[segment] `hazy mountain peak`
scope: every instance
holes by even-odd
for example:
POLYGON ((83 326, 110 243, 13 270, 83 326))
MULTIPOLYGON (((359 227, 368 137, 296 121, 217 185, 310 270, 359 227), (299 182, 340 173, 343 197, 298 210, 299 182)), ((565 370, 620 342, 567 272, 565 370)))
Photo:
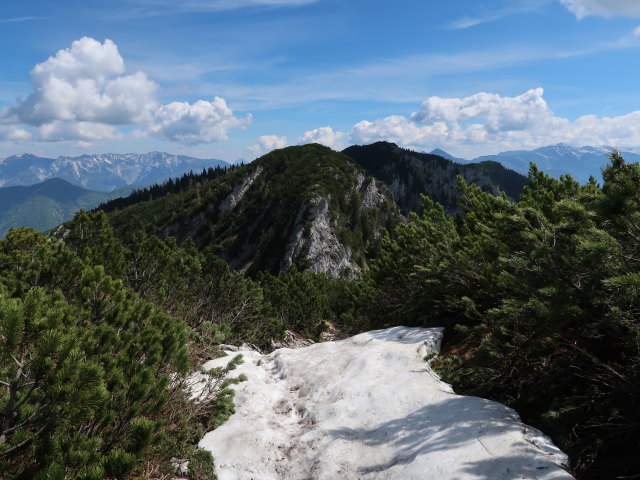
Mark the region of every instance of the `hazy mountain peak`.
MULTIPOLYGON (((569 174, 579 181, 585 183, 591 175, 599 179, 601 175, 601 169, 608 161, 608 156, 616 148, 609 146, 586 146, 574 147, 564 143, 546 146, 531 150, 506 151, 493 155, 488 155, 475 158, 472 162, 479 162, 489 160, 497 161, 507 168, 514 170, 523 174, 527 174, 530 163, 534 163, 547 174, 557 177, 563 174, 569 174)), ((621 148, 620 151, 627 161, 634 162, 640 161, 640 150, 631 148, 621 148)))
POLYGON ((146 186, 156 183, 161 183, 169 178, 178 177, 190 171, 199 172, 206 168, 219 166, 226 167, 229 163, 216 159, 203 159, 160 152, 150 152, 141 154, 133 153, 118 154, 114 153, 86 154, 74 157, 70 156, 60 156, 55 159, 39 157, 28 153, 10 156, 0 163, 0 185, 31 185, 53 177, 62 178, 75 185, 94 190, 111 191, 129 185, 146 186))
POLYGON ((457 157, 455 157, 447 152, 439 148, 435 148, 437 149, 434 149, 430 152, 429 153, 433 155, 437 155, 447 159, 450 160, 457 162, 463 162, 467 160, 457 157))

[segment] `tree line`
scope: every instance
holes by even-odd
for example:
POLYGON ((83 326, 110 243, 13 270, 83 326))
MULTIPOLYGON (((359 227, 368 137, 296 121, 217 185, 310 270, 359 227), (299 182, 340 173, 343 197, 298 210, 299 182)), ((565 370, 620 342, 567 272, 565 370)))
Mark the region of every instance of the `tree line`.
POLYGON ((165 182, 134 190, 125 197, 116 198, 100 204, 96 209, 109 213, 139 203, 149 201, 163 197, 167 195, 179 193, 197 184, 200 184, 212 180, 236 169, 236 165, 230 165, 226 167, 217 166, 203 169, 201 173, 197 174, 192 171, 188 172, 177 178, 171 178, 165 182))

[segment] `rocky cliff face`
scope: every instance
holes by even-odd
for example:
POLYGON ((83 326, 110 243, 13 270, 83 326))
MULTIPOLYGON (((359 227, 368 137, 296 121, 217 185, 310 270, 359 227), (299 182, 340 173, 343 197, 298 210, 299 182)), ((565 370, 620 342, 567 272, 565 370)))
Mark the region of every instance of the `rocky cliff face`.
POLYGON ((295 227, 289 239, 289 243, 282 264, 282 269, 286 269, 303 259, 310 270, 319 273, 328 273, 336 277, 341 276, 351 276, 353 272, 358 271, 359 267, 353 260, 352 252, 350 247, 341 243, 336 235, 335 229, 337 222, 331 220, 329 213, 329 202, 323 197, 316 195, 309 202, 302 205, 298 213, 295 227))
POLYGON ((242 183, 236 185, 230 194, 225 199, 219 207, 219 210, 222 212, 233 209, 237 205, 256 179, 263 171, 262 167, 258 166, 257 168, 246 175, 242 183))
MULTIPOLYGON (((362 265, 355 260, 351 246, 347 242, 343 243, 338 237, 340 223, 330 211, 331 198, 326 199, 316 193, 309 201, 302 205, 296 216, 295 226, 290 236, 282 267, 283 270, 299 262, 305 263, 311 271, 319 273, 328 273, 335 277, 353 277, 357 275, 362 265)), ((376 213, 376 209, 383 207, 388 200, 389 191, 373 179, 358 173, 356 179, 358 209, 376 213)), ((382 228, 378 227, 373 233, 372 241, 376 240, 381 236, 382 228)))
POLYGON ((403 213, 420 212, 422 207, 422 195, 426 195, 434 201, 443 205, 448 212, 455 212, 458 198, 457 177, 461 176, 468 183, 479 186, 482 190, 496 195, 504 191, 511 199, 517 199, 527 183, 526 177, 505 168, 496 162, 483 162, 475 164, 460 164, 437 155, 420 153, 400 148, 394 144, 386 142, 378 142, 370 145, 349 147, 343 153, 349 156, 370 175, 381 181, 391 190, 394 199, 403 213))

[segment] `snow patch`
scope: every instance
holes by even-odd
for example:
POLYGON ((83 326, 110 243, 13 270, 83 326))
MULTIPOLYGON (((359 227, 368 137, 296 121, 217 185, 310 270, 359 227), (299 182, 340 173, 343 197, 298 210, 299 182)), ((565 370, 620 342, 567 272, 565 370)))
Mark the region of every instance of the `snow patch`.
MULTIPOLYGON (((234 386, 236 411, 227 422, 201 439, 200 446, 212 452, 219 480, 250 480, 308 479, 327 480, 384 479, 422 480, 427 479, 567 479, 573 478, 559 465, 566 460, 548 438, 521 423, 516 412, 502 404, 475 397, 458 396, 432 372, 423 357, 439 350, 444 329, 395 328, 364 333, 341 341, 321 343, 298 349, 281 349, 267 355, 251 350, 241 351, 245 361, 233 372, 246 375, 249 380, 234 386), (548 454, 554 448, 558 456, 548 454)), ((204 368, 223 366, 231 357, 209 361, 204 368)))

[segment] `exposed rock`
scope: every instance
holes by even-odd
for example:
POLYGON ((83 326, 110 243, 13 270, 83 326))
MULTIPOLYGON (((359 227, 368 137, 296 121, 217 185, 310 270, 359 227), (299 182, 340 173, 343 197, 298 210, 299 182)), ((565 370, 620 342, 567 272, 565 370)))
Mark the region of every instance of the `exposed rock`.
POLYGON ((333 324, 330 322, 326 321, 324 322, 327 327, 325 331, 320 334, 320 341, 325 342, 339 340, 343 339, 347 337, 344 333, 333 324))
POLYGON ((236 185, 232 191, 218 208, 222 212, 233 209, 238 203, 254 182, 263 171, 263 167, 259 166, 257 168, 248 174, 240 184, 236 185))
POLYGON ((290 267, 295 261, 301 257, 307 261, 309 270, 318 273, 328 273, 335 277, 347 275, 351 272, 357 272, 359 268, 352 260, 352 251, 340 242, 336 236, 329 213, 329 204, 327 200, 316 194, 307 204, 303 204, 296 216, 295 228, 285 254, 283 265, 283 269, 290 267), (305 229, 308 234, 305 239, 305 229))
POLYGON ((187 476, 188 472, 188 468, 189 460, 187 459, 183 459, 172 457, 170 461, 175 475, 187 476))
POLYGON ((301 348, 309 346, 315 343, 313 340, 298 333, 290 330, 286 330, 283 339, 276 340, 272 340, 271 344, 274 349, 285 348, 301 348))
POLYGON ((359 270, 358 266, 352 262, 352 253, 350 248, 342 244, 335 235, 328 212, 328 203, 324 198, 320 198, 315 212, 314 219, 311 226, 307 247, 306 259, 310 265, 309 269, 314 272, 319 273, 328 273, 335 277, 341 276, 346 272, 359 270))
POLYGON ((385 196, 378 187, 377 183, 374 179, 370 179, 365 188, 364 193, 363 203, 362 204, 364 208, 369 209, 375 208, 383 204, 385 200, 385 196))
POLYGON ((361 188, 364 182, 366 177, 365 176, 362 172, 356 172, 355 176, 356 178, 356 190, 360 191, 361 188))

